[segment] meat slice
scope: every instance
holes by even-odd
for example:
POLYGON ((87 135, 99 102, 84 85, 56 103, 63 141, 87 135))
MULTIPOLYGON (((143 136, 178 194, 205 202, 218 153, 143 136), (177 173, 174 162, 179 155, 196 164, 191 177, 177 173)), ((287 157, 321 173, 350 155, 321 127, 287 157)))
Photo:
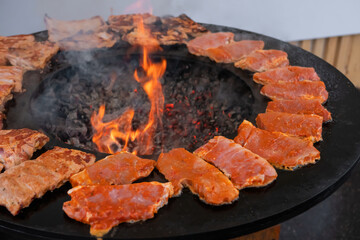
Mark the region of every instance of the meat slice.
POLYGON ((295 100, 300 98, 303 99, 314 99, 318 100, 322 103, 326 102, 328 98, 328 93, 325 86, 324 82, 320 81, 311 81, 303 80, 305 81, 296 82, 290 83, 292 84, 284 83, 268 84, 262 87, 260 91, 261 94, 266 96, 273 100, 295 100))
POLYGON ((300 81, 305 80, 315 81, 319 81, 320 79, 316 72, 314 68, 310 67, 288 66, 286 67, 282 67, 268 70, 268 71, 256 73, 254 74, 253 79, 255 82, 263 85, 275 83, 288 83, 300 81))
POLYGON ((303 138, 313 142, 322 141, 322 129, 323 117, 313 114, 295 114, 280 112, 267 112, 263 113, 257 115, 256 122, 259 128, 272 132, 281 132, 286 134, 292 136, 303 138))
POLYGON ((109 156, 103 159, 88 167, 82 171, 74 175, 70 178, 70 182, 73 187, 80 185, 109 185, 114 184, 118 185, 125 184, 129 184, 141 178, 148 176, 153 170, 155 166, 156 162, 152 160, 144 159, 140 158, 133 154, 125 152, 122 152, 117 154, 109 156))
POLYGON ((51 18, 46 15, 45 18, 45 22, 49 35, 49 41, 57 43, 61 49, 66 50, 84 50, 93 48, 112 47, 116 43, 117 39, 114 34, 110 33, 108 26, 103 19, 99 16, 95 16, 89 19, 78 20, 70 21, 64 21, 51 18))
POLYGON ((26 161, 5 171, 4 173, 0 174, 0 205, 5 207, 10 211, 12 215, 17 215, 21 209, 29 206, 33 199, 42 197, 47 191, 52 190, 61 186, 70 178, 70 176, 78 172, 95 161, 95 155, 90 154, 75 150, 56 147, 55 148, 46 152, 36 159, 31 161, 26 161))
POLYGON ((5 104, 10 100, 14 97, 13 96, 11 93, 15 85, 13 84, 0 84, 0 112, 3 112, 5 109, 5 104))
POLYGON ((168 199, 173 195, 173 187, 171 183, 147 182, 123 185, 105 185, 79 186, 67 191, 71 198, 71 200, 63 204, 63 210, 69 217, 79 221, 90 225, 90 233, 97 237, 101 237, 110 231, 112 227, 124 222, 134 223, 132 222, 142 221, 153 218, 155 213, 162 207, 168 203, 168 199))
POLYGON ((223 46, 232 42, 234 38, 234 34, 230 32, 219 32, 215 33, 207 33, 195 38, 187 43, 187 45, 189 52, 195 55, 202 56, 207 56, 206 50, 212 48, 216 48, 220 46, 223 46))
POLYGON ((264 158, 275 167, 281 169, 293 170, 298 167, 316 162, 316 160, 320 159, 320 152, 314 147, 312 142, 298 138, 289 136, 285 134, 277 132, 271 132, 257 128, 247 121, 245 119, 238 129, 238 134, 234 141, 240 144, 244 147, 264 158))
POLYGON ((22 68, 15 66, 0 66, 0 85, 3 84, 7 84, 14 85, 14 87, 13 91, 16 92, 21 92, 22 90, 23 70, 22 68))
POLYGON ((221 136, 217 136, 212 139, 206 144, 197 149, 194 154, 213 164, 228 176, 236 188, 240 189, 248 187, 259 187, 267 185, 274 181, 277 176, 275 169, 267 161, 261 157, 231 140, 221 136))
POLYGON ((331 113, 323 106, 319 100, 315 99, 304 99, 298 98, 300 99, 292 100, 278 100, 269 102, 266 109, 267 112, 273 111, 276 112, 284 112, 296 114, 315 114, 319 116, 323 117, 323 122, 328 122, 332 120, 331 113))
POLYGON ((264 41, 243 40, 242 41, 232 42, 228 44, 223 45, 216 48, 210 48, 206 50, 206 55, 211 59, 217 62, 228 63, 235 62, 246 56, 250 54, 254 51, 263 49, 264 45, 264 41))
POLYGON ((258 50, 253 52, 247 56, 243 58, 234 64, 235 66, 236 67, 254 72, 261 72, 269 70, 275 68, 288 66, 289 64, 288 56, 286 52, 279 50, 258 50))
POLYGON ((187 16, 183 14, 177 17, 158 17, 148 13, 144 13, 142 14, 111 15, 108 19, 110 29, 117 32, 121 35, 123 40, 127 41, 131 44, 136 43, 135 38, 136 35, 140 36, 139 35, 138 25, 141 20, 145 28, 150 30, 151 34, 158 44, 166 45, 179 44, 185 43, 190 37, 194 37, 199 36, 208 31, 207 29, 201 25, 195 22, 187 16))
POLYGON ((3 164, 6 169, 8 169, 25 161, 30 159, 35 151, 42 148, 50 139, 43 133, 25 128, 23 129, 0 130, 0 163, 3 164))
POLYGON ((32 43, 36 40, 35 39, 33 35, 15 35, 13 36, 0 36, 0 66, 3 65, 7 65, 8 61, 6 57, 7 53, 8 53, 8 49, 16 47, 20 44, 20 45, 24 46, 25 44, 32 43))
POLYGON ((16 48, 11 48, 6 56, 9 61, 11 65, 20 67, 26 70, 30 70, 43 69, 46 65, 49 60, 58 52, 59 48, 56 44, 46 41, 42 42, 35 42, 31 44, 27 44, 26 46, 20 45, 16 48))
POLYGON ((184 186, 188 187, 194 194, 198 195, 200 199, 209 204, 216 205, 228 204, 234 201, 238 198, 238 191, 227 177, 220 171, 217 168, 191 153, 182 148, 172 149, 170 152, 160 154, 156 166, 165 177, 165 178, 173 183, 175 195, 180 195, 183 187, 184 186))

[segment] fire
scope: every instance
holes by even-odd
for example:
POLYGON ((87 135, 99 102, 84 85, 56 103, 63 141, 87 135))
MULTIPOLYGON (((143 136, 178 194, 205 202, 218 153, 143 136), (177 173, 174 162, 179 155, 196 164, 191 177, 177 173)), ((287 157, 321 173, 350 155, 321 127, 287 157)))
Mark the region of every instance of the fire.
POLYGON ((109 122, 104 122, 102 121, 105 114, 105 105, 100 106, 98 113, 93 112, 91 119, 91 123, 94 130, 93 141, 96 144, 99 151, 113 154, 120 151, 126 151, 128 146, 129 141, 134 142, 138 145, 133 152, 135 154, 147 155, 153 153, 153 137, 157 128, 162 128, 162 118, 164 106, 164 98, 160 81, 159 81, 165 72, 166 68, 166 60, 163 59, 161 62, 157 63, 152 62, 149 55, 155 49, 160 49, 159 45, 154 45, 158 41, 152 37, 150 31, 145 28, 142 20, 140 17, 138 25, 138 32, 141 33, 140 37, 143 41, 140 43, 150 43, 150 45, 142 45, 143 54, 140 63, 144 73, 140 74, 138 70, 135 70, 134 75, 135 80, 139 82, 146 93, 151 103, 151 106, 147 123, 137 129, 132 129, 132 120, 135 113, 134 109, 130 108, 117 118, 109 122))

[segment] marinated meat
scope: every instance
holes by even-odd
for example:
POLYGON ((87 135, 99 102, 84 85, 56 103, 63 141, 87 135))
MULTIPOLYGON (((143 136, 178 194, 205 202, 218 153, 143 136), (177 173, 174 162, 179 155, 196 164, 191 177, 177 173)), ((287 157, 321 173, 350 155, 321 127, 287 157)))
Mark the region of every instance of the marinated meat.
POLYGON ((311 81, 303 80, 305 81, 296 82, 290 83, 292 84, 284 83, 268 84, 262 87, 260 93, 268 97, 273 100, 296 100, 300 98, 303 99, 314 99, 318 100, 322 103, 326 102, 328 98, 328 93, 325 86, 324 82, 320 81, 311 81))
POLYGON ((194 154, 200 157, 219 168, 230 179, 236 188, 240 189, 248 187, 259 187, 267 185, 274 181, 277 176, 275 169, 267 161, 261 157, 231 140, 221 136, 217 136, 212 139, 206 144, 197 149, 194 154))
POLYGON ((290 66, 286 66, 288 67, 282 67, 269 70, 264 72, 256 73, 254 74, 253 79, 255 82, 263 85, 275 83, 280 83, 284 82, 288 83, 300 81, 305 80, 315 81, 319 81, 320 79, 316 72, 314 68, 308 67, 290 66))
POLYGON ((49 41, 55 42, 59 45, 61 49, 68 50, 84 50, 93 48, 112 47, 116 43, 117 39, 113 34, 108 31, 109 30, 108 26, 105 22, 100 16, 96 16, 89 19, 69 21, 58 20, 45 16, 45 21, 46 25, 49 35, 49 41))
POLYGON ((212 48, 216 48, 220 46, 223 46, 232 42, 233 42, 234 38, 234 34, 230 32, 219 32, 215 33, 207 33, 195 38, 196 39, 190 40, 187 44, 187 45, 189 52, 195 55, 202 56, 207 56, 207 54, 206 50, 212 48))
POLYGON ((194 21, 184 14, 177 17, 163 17, 161 18, 147 13, 142 14, 113 15, 111 15, 108 20, 110 29, 121 34, 123 40, 127 41, 132 45, 141 43, 136 39, 143 39, 138 29, 138 22, 142 21, 146 29, 150 30, 152 38, 159 44, 165 45, 180 44, 184 43, 191 37, 195 37, 207 32, 207 29, 194 21))
POLYGON ((30 70, 43 69, 46 65, 49 60, 58 52, 59 48, 56 44, 47 41, 43 42, 35 42, 24 47, 21 47, 10 49, 6 56, 9 61, 13 66, 17 66, 22 68, 25 70, 30 70))
POLYGON ((90 154, 75 150, 56 147, 54 149, 46 152, 36 159, 31 161, 26 161, 5 171, 4 173, 0 174, 0 205, 5 207, 10 211, 12 215, 17 215, 21 209, 29 206, 33 199, 42 197, 47 191, 51 191, 63 185, 70 177, 72 175, 80 171, 95 161, 95 155, 90 154))
POLYGON ((95 236, 101 237, 110 231, 112 227, 124 222, 133 223, 139 221, 143 221, 154 217, 154 214, 162 207, 168 203, 168 199, 173 195, 173 187, 171 183, 147 182, 123 185, 105 185, 79 186, 67 191, 71 198, 71 200, 63 204, 63 210, 69 217, 79 221, 90 225, 90 233, 95 236))
POLYGON ((23 70, 22 68, 15 66, 0 66, 0 85, 3 84, 7 84, 14 85, 14 92, 21 92, 22 90, 23 70))
POLYGON ((117 32, 124 36, 132 31, 136 28, 137 28, 137 24, 139 21, 143 21, 144 25, 153 25, 157 22, 160 22, 160 18, 149 13, 141 13, 140 14, 136 14, 114 15, 110 15, 108 19, 109 27, 112 31, 117 32))
POLYGON ((254 72, 260 72, 267 71, 274 68, 283 67, 288 66, 289 64, 288 56, 286 52, 279 50, 258 50, 253 52, 247 56, 243 58, 234 64, 235 66, 236 67, 254 72))
POLYGON ((236 200, 238 197, 239 192, 225 175, 215 167, 182 148, 172 149, 169 153, 161 153, 157 162, 157 167, 161 173, 165 176, 165 178, 173 183, 175 195, 180 195, 183 187, 184 186, 188 187, 192 192, 200 197, 200 199, 209 204, 216 205, 228 204, 236 200))
POLYGON ((0 163, 4 165, 5 169, 8 169, 17 165, 25 161, 30 159, 35 151, 42 148, 50 139, 43 133, 37 131, 24 128, 22 129, 0 130, 0 163))
POLYGON ((281 132, 291 136, 294 136, 306 139, 313 142, 322 141, 322 129, 323 117, 313 114, 295 114, 280 112, 267 112, 263 113, 257 115, 256 122, 259 128, 272 132, 281 132))
POLYGON ((206 53, 209 58, 217 62, 229 63, 234 62, 235 62, 246 56, 250 54, 254 51, 263 49, 264 45, 264 41, 241 40, 243 41, 233 42, 232 42, 228 44, 220 46, 216 48, 210 48, 206 50, 206 53))
POLYGON ((278 100, 269 102, 266 109, 267 112, 273 111, 276 112, 284 112, 296 114, 315 114, 319 116, 323 117, 323 122, 328 122, 332 120, 331 113, 323 106, 319 100, 313 99, 299 99, 301 98, 294 100, 278 100))
POLYGON ((0 84, 0 112, 3 112, 5 109, 5 104, 10 100, 14 97, 13 96, 11 93, 15 85, 13 84, 0 84))
POLYGON ((16 35, 12 36, 0 36, 0 66, 3 65, 7 65, 8 61, 6 57, 7 53, 8 53, 8 49, 16 47, 18 47, 19 45, 23 46, 30 43, 30 44, 34 42, 35 40, 34 36, 32 35, 16 35))
POLYGON ((129 184, 139 179, 147 176, 153 171, 156 162, 152 160, 144 159, 140 158, 133 154, 125 152, 122 152, 117 154, 109 156, 103 159, 88 167, 82 171, 74 175, 70 178, 70 182, 73 187, 80 185, 106 185, 117 184, 115 185, 129 184))
POLYGON ((289 136, 285 134, 277 132, 271 132, 257 128, 247 121, 245 119, 238 129, 238 134, 234 141, 240 144, 244 147, 264 158, 275 167, 281 169, 293 170, 298 167, 316 162, 316 160, 320 159, 320 152, 314 147, 312 142, 298 138, 289 136))

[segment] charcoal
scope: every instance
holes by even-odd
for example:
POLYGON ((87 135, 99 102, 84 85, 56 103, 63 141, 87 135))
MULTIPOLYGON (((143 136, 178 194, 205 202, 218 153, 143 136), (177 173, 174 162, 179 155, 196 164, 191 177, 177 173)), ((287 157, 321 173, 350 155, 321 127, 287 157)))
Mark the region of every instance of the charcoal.
MULTIPOLYGON (((104 121, 109 121, 118 117, 128 108, 134 109, 135 115, 131 126, 135 130, 147 122, 150 109, 149 99, 139 83, 133 77, 134 70, 143 71, 139 67, 139 55, 134 55, 121 58, 117 56, 112 59, 100 60, 95 59, 85 63, 80 67, 72 66, 61 69, 45 81, 41 90, 33 100, 31 106, 35 112, 41 112, 47 114, 35 114, 37 119, 46 132, 50 132, 59 139, 80 148, 97 151, 96 145, 92 143, 93 130, 90 121, 92 113, 98 110, 101 105, 105 103, 106 111, 104 121)), ((154 137, 153 155, 157 155, 163 151, 168 151, 176 147, 183 147, 191 151, 206 143, 210 139, 217 135, 233 138, 240 123, 251 115, 254 98, 250 89, 238 76, 216 64, 211 65, 200 62, 196 63, 182 59, 170 58, 167 61, 167 69, 161 80, 165 101, 162 121, 162 125, 157 127, 154 137)), ((128 150, 132 151, 138 148, 136 141, 129 143, 128 150)))

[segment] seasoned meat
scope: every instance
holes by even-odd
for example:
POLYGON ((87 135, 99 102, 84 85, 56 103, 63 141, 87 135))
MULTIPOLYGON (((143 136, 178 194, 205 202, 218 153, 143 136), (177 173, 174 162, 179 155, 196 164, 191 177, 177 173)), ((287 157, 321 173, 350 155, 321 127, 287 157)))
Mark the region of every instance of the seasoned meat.
POLYGON ((261 157, 231 140, 221 136, 217 136, 196 150, 194 154, 200 157, 219 168, 222 171, 228 176, 236 188, 240 189, 248 187, 259 187, 267 185, 274 181, 277 176, 275 169, 267 161, 261 157))
POLYGON ((164 175, 166 179, 172 182, 174 186, 175 195, 180 195, 183 187, 184 186, 188 187, 192 192, 200 197, 200 199, 209 204, 215 205, 219 205, 231 203, 238 198, 238 191, 227 177, 220 171, 217 168, 182 148, 172 149, 170 152, 160 154, 156 167, 164 175))
POLYGON ((63 185, 70 177, 72 175, 80 171, 95 161, 95 155, 90 154, 75 150, 56 147, 55 148, 46 152, 36 159, 31 161, 26 161, 5 171, 4 173, 0 174, 0 205, 5 207, 10 211, 12 215, 17 215, 21 209, 29 206, 33 199, 42 197, 47 191, 51 191, 63 185))
POLYGON ((9 49, 18 47, 19 45, 23 46, 27 44, 32 44, 35 40, 34 36, 32 35, 15 35, 13 36, 0 36, 0 66, 5 65, 9 62, 8 61, 6 57, 7 54, 9 49))
POLYGON ((97 237, 101 237, 110 231, 112 227, 124 222, 134 223, 132 222, 142 221, 153 218, 155 213, 162 207, 168 203, 168 199, 173 195, 173 187, 171 183, 147 182, 123 185, 105 185, 79 186, 67 191, 71 197, 71 201, 63 203, 63 211, 71 218, 90 225, 90 233, 97 237))
POLYGON ((3 112, 5 109, 5 104, 14 97, 13 96, 11 93, 14 88, 15 85, 13 84, 0 84, 0 112, 3 112))
POLYGON ((35 151, 42 148, 50 139, 43 133, 37 131, 24 128, 23 129, 0 130, 0 162, 8 169, 25 161, 30 159, 35 151))
POLYGON ((46 65, 49 60, 58 52, 59 48, 56 44, 47 41, 43 42, 36 42, 29 44, 25 46, 19 45, 19 47, 10 49, 6 56, 9 61, 13 66, 17 66, 22 68, 25 70, 30 70, 43 69, 46 65))
POLYGON ((240 144, 244 147, 264 158, 275 167, 281 169, 293 170, 298 167, 316 162, 316 160, 320 159, 320 152, 314 147, 312 142, 298 138, 289 136, 285 134, 277 132, 271 132, 257 128, 247 121, 245 119, 238 129, 238 134, 234 141, 240 144))
POLYGON ((272 111, 277 112, 284 112, 296 114, 315 114, 319 116, 323 117, 323 122, 328 122, 332 120, 331 113, 323 106, 319 100, 315 99, 304 99, 298 98, 300 99, 292 100, 278 100, 269 102, 267 107, 266 110, 268 112, 272 111))
POLYGON ((22 90, 23 70, 22 68, 15 66, 0 66, 0 85, 5 84, 15 85, 13 91, 16 92, 21 92, 22 90))
POLYGON ((45 21, 46 25, 49 35, 49 41, 57 43, 61 49, 68 50, 84 50, 93 48, 112 47, 116 43, 117 39, 113 34, 108 31, 108 26, 105 22, 100 16, 96 16, 89 19, 69 21, 58 20, 45 16, 45 21))
POLYGON ((264 41, 243 40, 242 41, 232 42, 228 44, 223 45, 216 48, 210 48, 206 50, 206 53, 209 58, 217 62, 228 63, 235 62, 246 56, 250 54, 254 51, 263 49, 264 45, 264 41))
POLYGON ((255 82, 263 85, 275 83, 288 83, 300 81, 305 80, 315 81, 319 81, 320 79, 316 72, 314 68, 310 67, 288 66, 286 67, 282 67, 268 70, 268 71, 257 73, 254 74, 253 79, 255 82))
POLYGON ((313 142, 322 141, 322 129, 323 117, 313 114, 295 114, 280 112, 267 112, 259 114, 256 119, 257 126, 262 129, 272 132, 281 132, 291 136, 295 136, 309 140, 313 142))
POLYGON ((206 50, 212 48, 216 48, 220 46, 223 46, 232 42, 233 42, 234 38, 234 34, 230 32, 218 32, 216 33, 207 33, 195 38, 196 39, 190 40, 187 44, 187 45, 189 52, 195 55, 202 56, 207 56, 206 50))
POLYGON ((247 56, 243 58, 234 64, 235 66, 236 67, 254 72, 260 72, 267 71, 274 68, 283 67, 289 65, 289 62, 287 53, 283 51, 279 50, 258 50, 253 52, 247 56))
POLYGON ((318 100, 322 103, 326 102, 328 98, 328 93, 325 86, 324 82, 320 81, 311 81, 303 80, 305 81, 296 82, 290 83, 292 84, 284 83, 268 84, 262 87, 260 91, 261 94, 266 96, 273 100, 296 100, 300 98, 303 99, 314 99, 318 100))
POLYGON ((88 167, 82 171, 74 175, 70 178, 70 182, 73 187, 80 185, 98 185, 96 184, 105 185, 115 184, 118 185, 125 184, 129 184, 139 179, 147 176, 153 171, 156 162, 152 160, 144 159, 140 158, 133 154, 125 152, 122 152, 117 154, 109 156, 103 159, 88 167))
POLYGON ((108 19, 110 29, 120 34, 123 40, 127 41, 133 45, 138 44, 145 41, 140 41, 140 39, 145 39, 140 37, 140 33, 138 27, 138 22, 142 21, 146 29, 148 29, 154 41, 155 40, 157 44, 168 45, 185 43, 190 37, 195 37, 207 32, 207 29, 194 21, 184 14, 177 17, 163 17, 161 18, 148 13, 141 14, 113 15, 111 15, 108 19))

